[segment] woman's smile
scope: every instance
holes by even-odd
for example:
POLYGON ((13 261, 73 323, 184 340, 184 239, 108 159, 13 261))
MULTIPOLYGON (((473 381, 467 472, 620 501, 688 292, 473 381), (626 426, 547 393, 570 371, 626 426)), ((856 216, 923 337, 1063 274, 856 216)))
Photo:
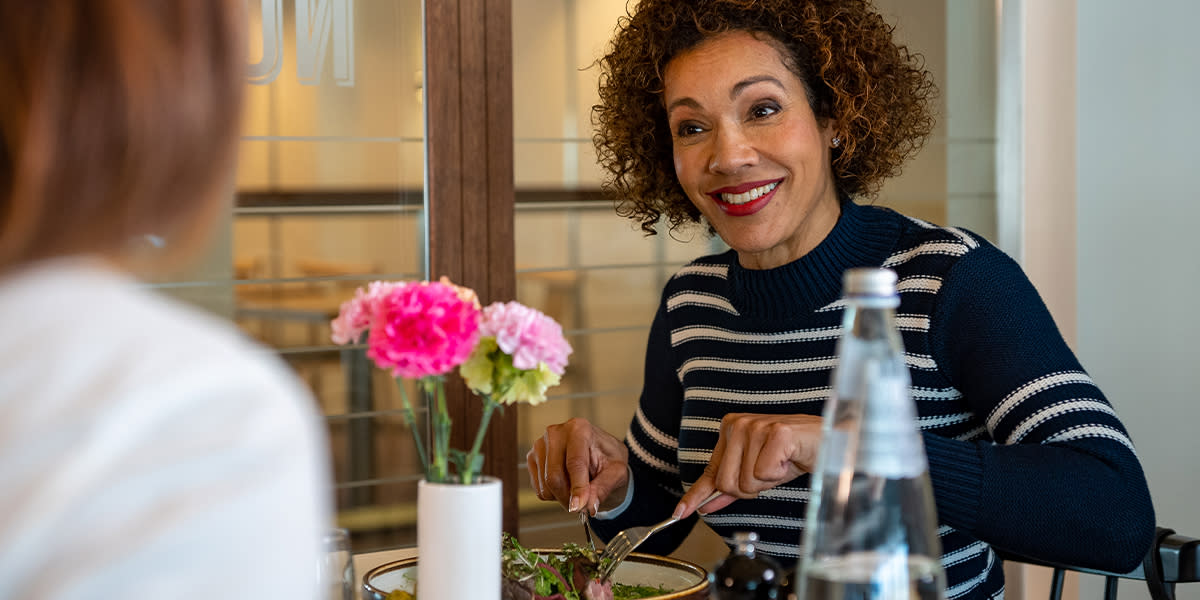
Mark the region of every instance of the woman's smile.
POLYGON ((719 208, 727 214, 734 216, 744 216, 756 213, 767 205, 774 196, 774 192, 782 179, 768 182, 754 182, 731 187, 724 187, 709 193, 719 208))

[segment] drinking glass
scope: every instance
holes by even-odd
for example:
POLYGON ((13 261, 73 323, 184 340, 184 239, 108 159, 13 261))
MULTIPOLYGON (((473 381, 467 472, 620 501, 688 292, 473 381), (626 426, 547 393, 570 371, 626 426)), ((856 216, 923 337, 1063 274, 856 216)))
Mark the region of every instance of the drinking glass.
POLYGON ((343 528, 335 528, 328 531, 323 538, 323 553, 319 567, 320 588, 329 600, 358 600, 357 585, 351 549, 349 532, 343 528))

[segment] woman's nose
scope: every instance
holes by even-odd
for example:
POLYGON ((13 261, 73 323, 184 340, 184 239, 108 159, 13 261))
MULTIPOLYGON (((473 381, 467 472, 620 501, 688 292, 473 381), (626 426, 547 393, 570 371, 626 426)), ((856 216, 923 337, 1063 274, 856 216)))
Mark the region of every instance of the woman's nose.
POLYGON ((720 127, 714 133, 712 150, 708 166, 710 171, 721 173, 732 173, 744 167, 752 165, 756 162, 758 154, 750 140, 738 127, 720 127))

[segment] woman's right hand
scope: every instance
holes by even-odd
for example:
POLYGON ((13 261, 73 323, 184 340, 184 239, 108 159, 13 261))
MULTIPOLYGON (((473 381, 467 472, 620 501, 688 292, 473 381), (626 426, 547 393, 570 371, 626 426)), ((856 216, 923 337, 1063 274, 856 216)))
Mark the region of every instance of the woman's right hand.
POLYGON ((702 474, 689 488, 680 501, 675 512, 676 519, 686 517, 707 497, 715 490, 725 494, 705 506, 707 512, 720 510, 739 498, 755 498, 761 492, 785 483, 805 473, 813 472, 822 435, 822 417, 803 414, 784 415, 749 413, 730 413, 723 416, 719 437, 709 461, 702 474))
POLYGON ((533 487, 541 500, 556 500, 570 512, 584 510, 593 515, 600 510, 615 508, 624 498, 628 484, 628 452, 623 442, 582 418, 574 418, 566 422, 549 426, 544 435, 536 440, 527 455, 527 465, 533 487))

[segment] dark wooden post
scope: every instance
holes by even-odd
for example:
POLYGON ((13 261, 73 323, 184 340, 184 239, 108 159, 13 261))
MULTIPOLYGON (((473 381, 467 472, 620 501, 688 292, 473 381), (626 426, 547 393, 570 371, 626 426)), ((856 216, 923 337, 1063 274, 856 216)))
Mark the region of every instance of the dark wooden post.
MULTIPOLYGON (((512 9, 510 0, 425 0, 427 147, 427 181, 429 201, 429 243, 431 278, 444 276, 476 290, 484 304, 515 299, 512 92, 512 9)), ((504 480, 504 530, 516 534, 518 523, 517 490, 519 486, 515 409, 511 407, 493 417, 485 447, 485 473, 504 480)), ((467 448, 482 415, 480 403, 456 377, 446 386, 453 422, 453 447, 467 448)))

